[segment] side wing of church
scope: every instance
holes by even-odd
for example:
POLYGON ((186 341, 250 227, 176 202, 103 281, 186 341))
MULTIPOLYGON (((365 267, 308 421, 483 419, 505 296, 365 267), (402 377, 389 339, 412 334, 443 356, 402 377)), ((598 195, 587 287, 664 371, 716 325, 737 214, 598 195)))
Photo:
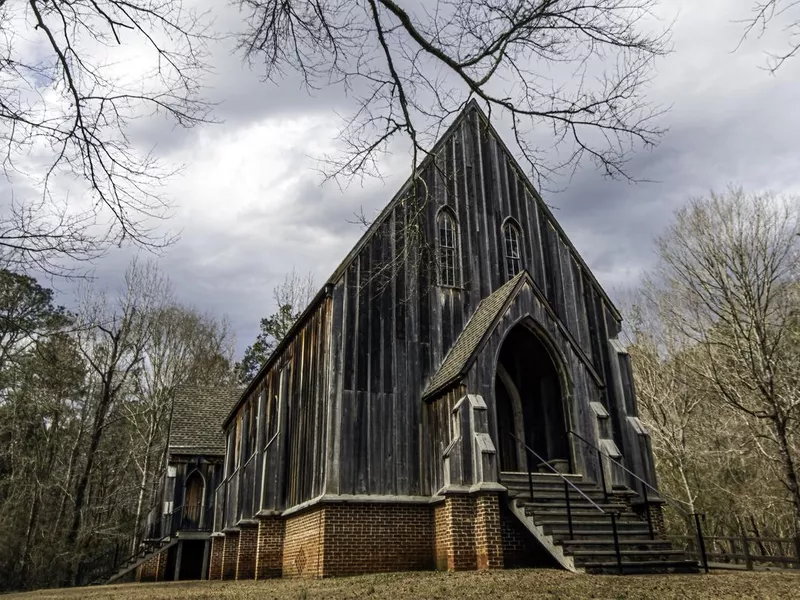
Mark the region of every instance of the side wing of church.
MULTIPOLYGON (((246 390, 223 424, 227 443, 223 479, 215 493, 209 577, 226 579, 280 576, 327 576, 391 570, 497 568, 555 563, 572 570, 604 570, 603 553, 583 558, 569 548, 582 534, 570 513, 569 532, 562 511, 582 501, 587 531, 594 527, 600 551, 612 535, 606 520, 615 510, 620 536, 641 537, 642 552, 658 540, 662 526, 648 433, 637 417, 629 359, 618 339, 622 318, 477 105, 471 102, 439 141, 431 154, 393 199, 324 286, 246 390)), ((660 568, 689 566, 679 557, 670 562, 660 554, 660 568)))

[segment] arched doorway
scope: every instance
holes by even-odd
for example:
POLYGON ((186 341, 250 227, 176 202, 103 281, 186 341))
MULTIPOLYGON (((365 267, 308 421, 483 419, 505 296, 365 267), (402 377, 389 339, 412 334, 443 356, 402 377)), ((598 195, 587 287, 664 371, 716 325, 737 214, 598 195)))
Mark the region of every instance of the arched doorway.
POLYGON ((545 461, 566 461, 571 464, 562 386, 557 366, 547 349, 538 336, 525 326, 517 325, 507 336, 500 350, 494 384, 501 471, 524 471, 528 461, 533 461, 529 466, 535 471, 539 470, 539 460, 527 454, 521 444, 516 442, 511 434, 531 448, 545 461))
POLYGON ((205 488, 205 483, 204 479, 199 471, 195 470, 189 476, 186 481, 186 486, 185 490, 182 529, 200 529, 202 526, 203 509, 205 488))

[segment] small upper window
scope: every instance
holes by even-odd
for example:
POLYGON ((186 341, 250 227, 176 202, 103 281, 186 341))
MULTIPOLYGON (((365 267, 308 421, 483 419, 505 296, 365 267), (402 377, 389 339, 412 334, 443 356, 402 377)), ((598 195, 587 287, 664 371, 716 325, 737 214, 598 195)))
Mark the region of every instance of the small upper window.
POLYGON ((457 263, 458 259, 457 245, 458 241, 458 234, 455 220, 449 211, 445 209, 439 212, 437 219, 438 231, 438 263, 439 281, 440 285, 455 287, 459 284, 458 277, 457 263))
POLYGON ((504 236, 505 258, 505 266, 507 279, 510 279, 520 272, 521 268, 520 237, 520 231, 516 224, 510 221, 505 224, 503 230, 504 236))

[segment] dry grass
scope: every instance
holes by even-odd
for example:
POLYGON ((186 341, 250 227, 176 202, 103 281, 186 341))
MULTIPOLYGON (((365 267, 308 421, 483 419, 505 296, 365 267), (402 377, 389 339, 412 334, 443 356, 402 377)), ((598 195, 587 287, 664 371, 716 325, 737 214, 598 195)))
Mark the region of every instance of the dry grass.
POLYGON ((273 580, 254 582, 179 582, 173 583, 106 586, 41 591, 7 596, 26 600, 113 599, 137 600, 226 599, 236 600, 277 598, 284 599, 350 599, 399 600, 409 598, 480 600, 503 598, 526 600, 548 599, 661 600, 694 598, 757 599, 800 599, 800 572, 713 572, 709 575, 612 576, 575 575, 563 571, 538 569, 487 572, 437 573, 402 573, 319 580, 273 580))

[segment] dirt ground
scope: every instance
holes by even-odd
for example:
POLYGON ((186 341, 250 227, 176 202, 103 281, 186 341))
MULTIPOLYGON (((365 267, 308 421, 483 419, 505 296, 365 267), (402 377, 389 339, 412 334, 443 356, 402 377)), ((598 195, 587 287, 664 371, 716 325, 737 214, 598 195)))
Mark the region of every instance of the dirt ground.
POLYGON ((41 591, 5 596, 24 600, 115 599, 135 600, 228 599, 328 599, 337 600, 363 598, 378 600, 396 600, 416 598, 434 599, 485 600, 504 598, 525 600, 560 599, 662 600, 696 598, 753 599, 800 599, 800 572, 713 572, 709 575, 619 576, 576 575, 564 571, 539 569, 486 572, 439 573, 402 573, 319 580, 271 580, 255 582, 183 582, 152 584, 133 584, 41 591))

